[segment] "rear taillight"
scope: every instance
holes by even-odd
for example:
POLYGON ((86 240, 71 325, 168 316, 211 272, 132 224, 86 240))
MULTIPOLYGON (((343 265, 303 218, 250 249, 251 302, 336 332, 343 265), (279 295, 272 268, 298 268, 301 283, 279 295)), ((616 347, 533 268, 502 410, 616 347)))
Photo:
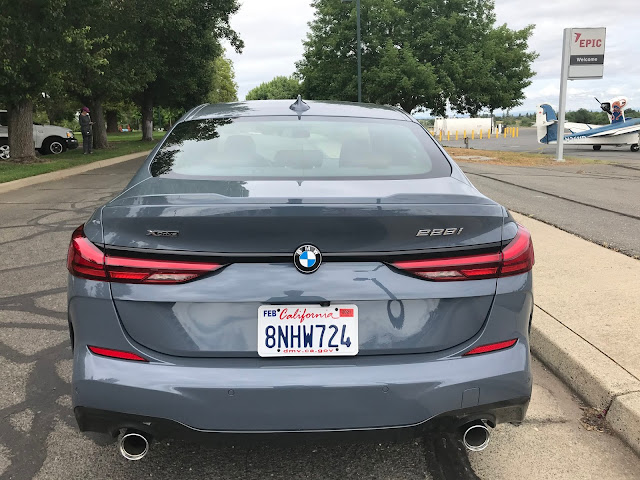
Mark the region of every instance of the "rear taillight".
POLYGON ((187 262, 119 257, 107 255, 87 239, 82 226, 74 231, 68 252, 67 267, 70 273, 75 276, 92 280, 98 280, 122 283, 157 284, 177 284, 189 281, 223 267, 224 265, 213 263, 187 262))
POLYGON ((80 226, 73 232, 71 242, 69 246, 67 262, 67 268, 72 275, 83 278, 94 280, 109 280, 104 265, 104 253, 87 239, 84 234, 83 226, 80 226))
POLYGON ((136 361, 148 362, 148 360, 136 354, 130 352, 111 349, 93 346, 88 346, 88 349, 94 354, 108 357, 113 358, 136 361))
POLYGON ((511 339, 513 340, 504 341, 491 344, 484 345, 476 347, 469 351, 464 354, 464 356, 493 352, 506 349, 511 347, 517 343, 517 339, 511 339))
POLYGON ((486 279, 512 276, 530 271, 534 264, 534 252, 530 232, 520 225, 516 236, 501 252, 495 253, 456 257, 405 261, 392 263, 393 266, 412 274, 433 281, 452 281, 486 279))

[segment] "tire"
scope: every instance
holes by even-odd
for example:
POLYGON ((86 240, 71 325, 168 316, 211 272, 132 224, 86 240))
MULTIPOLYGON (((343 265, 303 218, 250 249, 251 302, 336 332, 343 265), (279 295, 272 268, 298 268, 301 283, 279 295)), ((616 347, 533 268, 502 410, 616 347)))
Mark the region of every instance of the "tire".
POLYGON ((7 141, 3 139, 4 140, 0 140, 0 161, 8 160, 10 156, 10 151, 9 146, 7 141))
POLYGON ((593 150, 596 151, 600 151, 601 149, 601 145, 593 145, 593 150))
POLYGON ((41 153, 45 155, 51 154, 55 155, 60 154, 66 151, 65 141, 58 137, 51 137, 46 139, 45 140, 41 148, 41 153))
POLYGON ((630 149, 632 152, 636 152, 640 151, 640 145, 636 144, 632 145, 631 145, 630 149))

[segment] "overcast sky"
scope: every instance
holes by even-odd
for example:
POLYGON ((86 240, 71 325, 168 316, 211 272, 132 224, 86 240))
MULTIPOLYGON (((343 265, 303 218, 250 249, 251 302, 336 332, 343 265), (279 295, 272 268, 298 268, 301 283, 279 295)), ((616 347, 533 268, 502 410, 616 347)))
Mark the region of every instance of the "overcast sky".
MULTIPOLYGON (((640 33, 640 17, 637 0, 613 0, 610 7, 600 0, 564 0, 560 1, 510 0, 496 0, 497 22, 518 30, 528 24, 537 25, 529 46, 541 55, 534 64, 535 77, 532 84, 526 91, 526 100, 516 111, 533 111, 539 102, 549 102, 557 107, 558 99, 562 35, 564 27, 607 27, 607 33, 604 80, 569 81, 567 108, 572 110, 582 107, 597 109, 594 96, 603 101, 617 95, 626 95, 631 108, 640 109, 640 33)), ((291 75, 295 69, 295 62, 301 58, 303 50, 302 43, 308 31, 307 23, 314 17, 309 0, 242 0, 241 10, 232 18, 232 25, 245 42, 244 53, 239 55, 229 50, 228 55, 233 61, 239 90, 239 98, 243 99, 250 89, 278 75, 291 75)))

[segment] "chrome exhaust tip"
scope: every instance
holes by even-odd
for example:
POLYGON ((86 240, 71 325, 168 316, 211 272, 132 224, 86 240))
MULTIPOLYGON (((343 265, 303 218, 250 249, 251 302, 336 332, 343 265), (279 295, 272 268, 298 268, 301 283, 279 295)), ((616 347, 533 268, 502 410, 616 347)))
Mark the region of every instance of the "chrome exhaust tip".
POLYGON ((149 450, 150 441, 145 434, 131 431, 125 431, 119 441, 119 449, 122 456, 126 459, 132 461, 140 460, 145 457, 149 450))
POLYGON ((464 431, 462 439, 465 446, 468 450, 477 452, 485 449, 489 445, 491 431, 485 422, 481 421, 476 421, 463 427, 464 431))

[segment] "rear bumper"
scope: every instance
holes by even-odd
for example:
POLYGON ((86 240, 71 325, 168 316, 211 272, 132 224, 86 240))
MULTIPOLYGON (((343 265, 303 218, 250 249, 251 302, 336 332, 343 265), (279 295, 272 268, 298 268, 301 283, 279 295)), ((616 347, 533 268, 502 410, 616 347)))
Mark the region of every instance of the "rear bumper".
POLYGON ((464 424, 477 419, 493 419, 492 422, 503 423, 507 422, 520 423, 524 417, 529 401, 529 396, 503 402, 452 411, 423 423, 413 426, 351 430, 302 431, 290 432, 275 431, 271 432, 222 432, 198 430, 170 420, 81 407, 75 407, 74 412, 80 430, 105 433, 115 437, 121 429, 131 429, 147 433, 154 439, 170 438, 204 443, 225 444, 287 443, 314 442, 359 441, 364 440, 373 441, 392 440, 399 441, 439 432, 453 432, 464 424))
POLYGON ((522 338, 515 346, 507 350, 465 358, 457 357, 435 361, 424 355, 407 355, 347 358, 313 366, 255 359, 204 359, 180 365, 129 362, 95 356, 82 347, 76 349, 73 386, 75 414, 81 430, 115 433, 119 428, 138 428, 158 437, 183 437, 221 434, 226 438, 236 435, 275 433, 281 434, 347 432, 371 433, 394 430, 418 433, 430 428, 451 429, 470 420, 481 418, 495 424, 503 422, 520 422, 524 419, 532 387, 529 350, 526 338, 522 338))

